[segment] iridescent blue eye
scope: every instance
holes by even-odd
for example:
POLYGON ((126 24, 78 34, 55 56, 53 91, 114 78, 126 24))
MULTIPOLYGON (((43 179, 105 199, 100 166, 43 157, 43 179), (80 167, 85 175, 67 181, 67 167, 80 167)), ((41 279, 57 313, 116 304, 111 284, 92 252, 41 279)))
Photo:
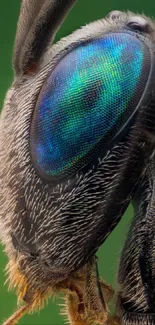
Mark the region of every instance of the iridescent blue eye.
POLYGON ((33 161, 38 170, 47 178, 54 177, 61 177, 74 173, 91 159, 95 152, 98 156, 118 133, 133 114, 143 94, 148 76, 149 70, 146 66, 145 61, 146 56, 149 57, 149 52, 146 46, 141 40, 130 34, 121 32, 123 33, 113 33, 96 40, 90 41, 80 45, 72 50, 65 56, 60 61, 53 70, 43 86, 39 96, 33 116, 31 128, 31 148, 33 161))

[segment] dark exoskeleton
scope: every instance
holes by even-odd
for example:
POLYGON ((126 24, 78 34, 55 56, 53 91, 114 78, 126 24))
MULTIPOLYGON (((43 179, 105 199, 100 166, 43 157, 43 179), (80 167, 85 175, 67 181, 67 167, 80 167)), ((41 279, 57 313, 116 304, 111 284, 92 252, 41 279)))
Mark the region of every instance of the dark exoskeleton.
POLYGON ((71 35, 50 46, 51 42, 75 0, 23 0, 17 31, 13 57, 13 64, 15 75, 13 84, 6 97, 0 123, 0 221, 1 239, 9 259, 7 269, 10 287, 16 287, 19 300, 26 302, 4 325, 15 324, 23 314, 43 307, 44 300, 52 294, 62 291, 65 295, 66 312, 71 325, 82 325, 115 323, 130 324, 155 324, 155 264, 154 260, 155 234, 154 226, 155 196, 154 190, 155 118, 155 24, 151 19, 130 12, 124 13, 115 10, 105 18, 85 26, 71 35), (118 279, 116 314, 112 319, 108 314, 107 304, 113 293, 112 288, 99 278, 95 253, 121 219, 131 201, 134 206, 134 216, 121 257, 118 279))

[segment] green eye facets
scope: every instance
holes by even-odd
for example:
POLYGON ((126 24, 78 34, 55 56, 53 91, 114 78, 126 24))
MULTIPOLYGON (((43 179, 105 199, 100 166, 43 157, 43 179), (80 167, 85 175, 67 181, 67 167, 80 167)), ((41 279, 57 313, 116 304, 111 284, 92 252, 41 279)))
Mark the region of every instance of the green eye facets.
POLYGON ((134 111, 138 100, 134 100, 136 91, 136 97, 139 100, 144 90, 139 83, 143 70, 145 46, 138 38, 126 33, 113 33, 96 40, 85 43, 74 49, 63 58, 57 65, 44 85, 39 96, 33 117, 31 131, 31 144, 33 159, 36 165, 41 172, 47 176, 58 176, 75 171, 79 161, 85 158, 102 139, 106 142, 111 140, 109 133, 115 136, 131 116, 134 111))

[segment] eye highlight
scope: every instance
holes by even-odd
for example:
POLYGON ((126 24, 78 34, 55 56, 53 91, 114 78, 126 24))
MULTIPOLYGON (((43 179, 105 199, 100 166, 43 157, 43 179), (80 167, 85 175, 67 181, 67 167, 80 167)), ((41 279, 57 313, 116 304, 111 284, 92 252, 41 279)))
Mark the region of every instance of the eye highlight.
POLYGON ((57 177, 61 178, 74 173, 88 162, 97 148, 101 154, 105 148, 117 134, 130 117, 134 110, 143 90, 143 83, 138 87, 143 67, 145 46, 140 40, 127 33, 113 33, 103 38, 84 43, 74 49, 61 59, 54 69, 41 90, 34 113, 31 128, 31 149, 33 164, 41 174, 41 176, 46 178, 57 177), (134 92, 137 91, 136 97, 134 92))

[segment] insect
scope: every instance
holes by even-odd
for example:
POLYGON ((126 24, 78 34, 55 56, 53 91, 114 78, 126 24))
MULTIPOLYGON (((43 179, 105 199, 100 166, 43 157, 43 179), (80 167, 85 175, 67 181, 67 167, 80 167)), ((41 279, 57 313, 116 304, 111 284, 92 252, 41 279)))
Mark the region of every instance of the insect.
POLYGON ((115 324, 155 324, 154 250, 154 180, 155 120, 155 26, 150 18, 129 12, 113 11, 106 17, 82 28, 55 44, 49 45, 76 0, 47 1, 41 0, 22 0, 13 56, 13 64, 15 75, 13 84, 7 94, 0 122, 0 209, 1 213, 0 218, 1 240, 9 259, 7 269, 10 288, 16 288, 20 308, 3 325, 14 325, 26 313, 41 309, 46 299, 60 291, 65 295, 66 312, 71 325, 115 324), (109 318, 107 305, 114 292, 112 288, 99 278, 95 253, 120 220, 131 201, 135 206, 135 214, 121 258, 118 280, 116 316, 109 318))

